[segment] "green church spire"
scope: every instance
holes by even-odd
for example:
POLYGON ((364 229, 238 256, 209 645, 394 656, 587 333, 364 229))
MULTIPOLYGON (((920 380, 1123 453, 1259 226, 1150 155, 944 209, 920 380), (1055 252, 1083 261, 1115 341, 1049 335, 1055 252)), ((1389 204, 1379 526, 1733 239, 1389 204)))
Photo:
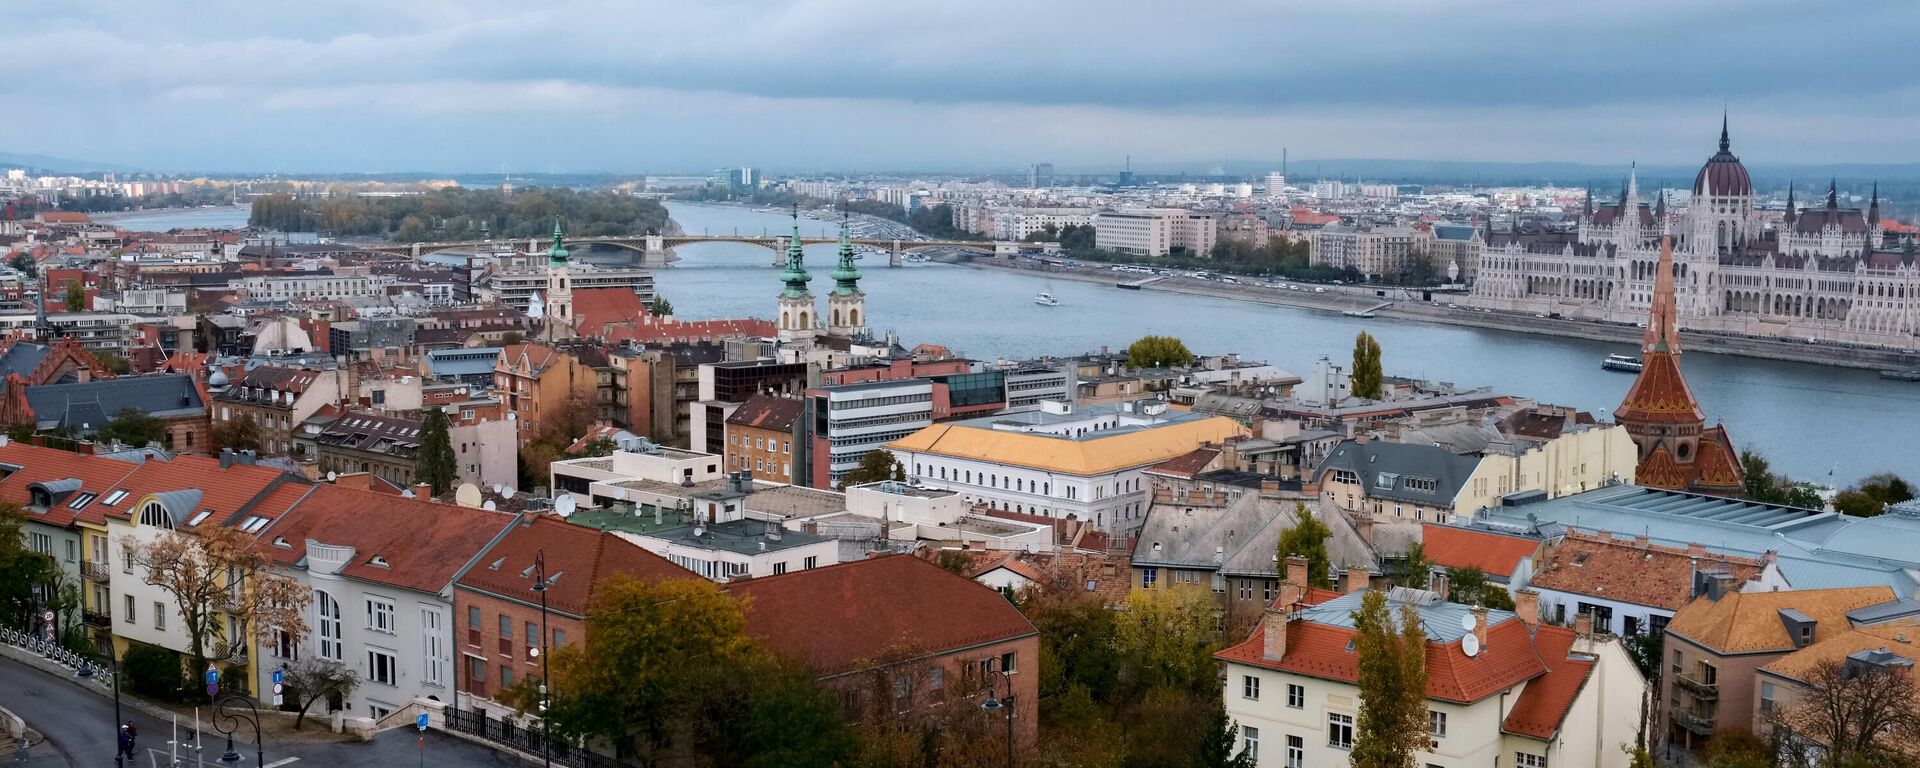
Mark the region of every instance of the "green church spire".
POLYGON ((862 276, 854 263, 855 255, 848 225, 843 214, 838 263, 830 276, 837 282, 832 294, 843 296, 859 294, 858 280, 862 276))
POLYGON ((794 224, 787 251, 787 264, 780 277, 785 285, 780 295, 784 298, 804 298, 809 296, 808 284, 812 276, 805 270, 803 251, 798 223, 796 205, 794 213, 794 224))
POLYGON ((563 266, 567 263, 569 252, 563 244, 562 226, 560 220, 556 218, 552 239, 552 244, 548 252, 550 265, 556 267, 563 266))

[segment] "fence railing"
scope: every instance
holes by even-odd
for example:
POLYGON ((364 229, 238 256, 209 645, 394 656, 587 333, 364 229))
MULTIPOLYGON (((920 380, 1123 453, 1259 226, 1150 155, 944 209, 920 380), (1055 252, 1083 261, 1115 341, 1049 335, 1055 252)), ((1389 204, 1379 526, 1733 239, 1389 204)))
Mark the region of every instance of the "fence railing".
POLYGON ((56 642, 48 641, 34 633, 22 632, 6 627, 0 627, 0 642, 26 650, 70 669, 91 673, 100 669, 88 656, 71 651, 56 642))
MULTIPOLYGON (((444 711, 446 726, 449 730, 474 736, 534 756, 542 755, 545 744, 543 732, 537 727, 528 727, 512 720, 489 717, 486 713, 449 708, 444 711)), ((553 763, 574 768, 635 768, 633 764, 584 749, 560 740, 554 740, 551 745, 553 763)))

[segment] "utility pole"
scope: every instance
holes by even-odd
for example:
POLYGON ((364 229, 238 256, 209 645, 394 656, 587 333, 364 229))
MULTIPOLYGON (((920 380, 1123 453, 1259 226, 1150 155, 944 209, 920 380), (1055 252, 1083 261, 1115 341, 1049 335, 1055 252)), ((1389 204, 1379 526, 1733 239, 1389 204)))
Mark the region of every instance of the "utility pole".
POLYGON ((542 666, 541 682, 539 688, 541 717, 543 729, 543 763, 546 768, 552 767, 551 748, 550 701, 550 685, 548 661, 548 608, 547 589, 549 584, 544 563, 544 549, 537 550, 534 566, 535 570, 535 582, 532 588, 540 595, 541 621, 541 634, 538 651, 542 666))

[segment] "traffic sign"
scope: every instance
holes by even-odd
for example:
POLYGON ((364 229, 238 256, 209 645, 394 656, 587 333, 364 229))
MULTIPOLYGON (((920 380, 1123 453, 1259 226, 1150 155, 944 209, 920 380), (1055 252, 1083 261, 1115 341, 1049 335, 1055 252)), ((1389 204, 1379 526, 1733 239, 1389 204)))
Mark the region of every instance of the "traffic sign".
POLYGON ((283 685, 277 682, 272 685, 272 693, 278 695, 283 692, 283 685))
POLYGON ((277 693, 272 696, 272 706, 279 707, 283 705, 283 697, 277 693))
POLYGON ((217 669, 213 665, 209 665, 205 675, 206 690, 209 697, 217 695, 219 688, 219 677, 217 669))
POLYGON ((423 732, 428 728, 429 718, 429 714, 425 712, 417 713, 416 722, 416 726, 418 730, 423 732))
POLYGON ((284 670, 280 669, 276 669, 271 671, 271 681, 277 686, 284 682, 284 670))
POLYGON ((53 611, 49 610, 44 612, 42 616, 43 621, 48 622, 53 622, 55 618, 55 615, 53 611))

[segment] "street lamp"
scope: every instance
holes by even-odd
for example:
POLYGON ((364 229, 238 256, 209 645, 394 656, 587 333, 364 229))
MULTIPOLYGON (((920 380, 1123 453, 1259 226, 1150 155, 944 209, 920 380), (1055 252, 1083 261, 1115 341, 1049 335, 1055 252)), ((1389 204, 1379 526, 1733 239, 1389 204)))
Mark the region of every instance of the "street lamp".
POLYGON ((544 549, 537 550, 534 564, 535 580, 532 588, 540 596, 541 626, 539 644, 533 651, 541 660, 542 673, 538 692, 540 696, 539 706, 543 729, 543 761, 545 768, 551 768, 551 729, 549 711, 549 679, 547 646, 549 634, 547 625, 548 611, 547 589, 549 585, 544 560, 544 549))
POLYGON ((256 766, 264 765, 263 749, 258 708, 254 703, 242 696, 230 693, 218 700, 214 705, 213 722, 215 730, 227 736, 226 749, 220 760, 230 765, 238 763, 242 758, 234 746, 233 735, 242 721, 251 724, 255 732, 256 766), (244 706, 251 714, 240 712, 238 706, 244 706))
POLYGON ((981 705, 982 709, 990 713, 1004 711, 1007 732, 1006 737, 1007 768, 1014 768, 1014 740, 1013 719, 1014 699, 1011 680, 1007 678, 1004 671, 994 671, 999 680, 1006 680, 1007 695, 1003 700, 995 695, 995 683, 989 679, 989 696, 981 705))
MULTIPOLYGON (((110 640, 106 646, 110 666, 115 712, 113 723, 116 730, 116 766, 124 766, 124 759, 117 749, 118 744, 117 731, 125 721, 122 716, 120 693, 121 683, 119 673, 116 648, 110 640)), ((96 672, 93 665, 90 661, 79 670, 79 675, 84 678, 91 678, 96 672)))

